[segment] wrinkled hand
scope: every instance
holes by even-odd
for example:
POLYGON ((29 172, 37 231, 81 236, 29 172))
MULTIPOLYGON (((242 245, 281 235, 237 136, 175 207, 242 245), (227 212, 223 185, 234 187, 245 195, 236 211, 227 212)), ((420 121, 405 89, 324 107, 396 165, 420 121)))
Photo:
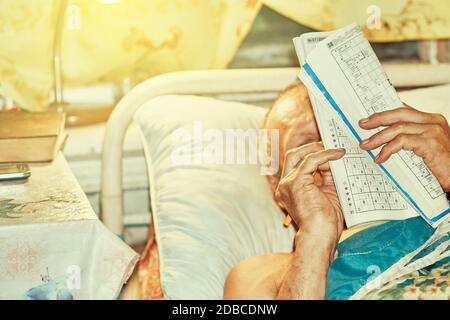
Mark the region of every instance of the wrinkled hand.
POLYGON ((315 142, 289 151, 286 155, 284 168, 280 182, 276 191, 275 197, 284 207, 289 213, 301 232, 315 237, 321 241, 326 242, 331 242, 334 246, 338 242, 344 227, 344 221, 342 211, 328 162, 342 158, 345 154, 345 149, 328 150, 324 150, 322 143, 315 142))
POLYGON ((361 120, 359 124, 361 128, 369 130, 381 127, 387 127, 382 130, 360 144, 360 147, 365 150, 372 150, 383 146, 378 156, 376 157, 375 162, 379 164, 388 160, 393 154, 403 150, 413 151, 418 156, 422 157, 425 163, 436 177, 444 190, 450 193, 450 129, 445 117, 438 114, 432 114, 421 112, 409 106, 406 106, 398 109, 373 114, 369 118, 361 120))

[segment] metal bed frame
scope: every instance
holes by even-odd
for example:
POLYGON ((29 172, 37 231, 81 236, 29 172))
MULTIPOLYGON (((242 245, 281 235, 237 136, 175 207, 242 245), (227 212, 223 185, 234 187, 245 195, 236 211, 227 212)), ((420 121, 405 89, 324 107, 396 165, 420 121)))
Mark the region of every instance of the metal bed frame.
POLYGON ((103 144, 101 194, 101 217, 105 225, 113 232, 118 235, 122 235, 123 229, 123 202, 122 179, 122 162, 123 144, 126 131, 133 119, 134 113, 146 102, 156 97, 169 94, 196 95, 246 94, 251 93, 275 93, 280 91, 295 80, 298 74, 298 68, 278 68, 274 69, 244 69, 212 71, 190 71, 170 73, 155 77, 143 82, 131 90, 118 104, 108 120, 103 144))
MULTIPOLYGON (((155 97, 171 94, 186 95, 210 95, 217 96, 234 94, 242 96, 256 93, 260 95, 277 93, 294 81, 297 77, 299 68, 274 68, 272 69, 242 69, 174 72, 162 75, 146 80, 131 90, 116 106, 107 123, 103 144, 102 163, 101 198, 101 217, 105 225, 113 232, 118 235, 122 235, 123 229, 123 214, 122 163, 123 145, 126 132, 133 119, 135 112, 145 103, 155 97)), ((413 68, 409 65, 386 65, 385 69, 394 85, 398 87, 408 87, 432 85, 450 82, 448 70, 449 65, 434 66, 426 65, 417 66, 413 68)))

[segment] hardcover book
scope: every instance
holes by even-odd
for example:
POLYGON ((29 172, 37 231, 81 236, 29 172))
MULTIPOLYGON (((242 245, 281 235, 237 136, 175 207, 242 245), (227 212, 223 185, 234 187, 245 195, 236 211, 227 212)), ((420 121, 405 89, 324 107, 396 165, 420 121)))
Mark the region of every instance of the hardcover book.
POLYGON ((16 113, 0 113, 0 162, 4 163, 25 162, 47 162, 53 160, 65 141, 66 136, 64 132, 65 118, 65 114, 57 112, 39 113, 34 113, 18 112, 16 113))

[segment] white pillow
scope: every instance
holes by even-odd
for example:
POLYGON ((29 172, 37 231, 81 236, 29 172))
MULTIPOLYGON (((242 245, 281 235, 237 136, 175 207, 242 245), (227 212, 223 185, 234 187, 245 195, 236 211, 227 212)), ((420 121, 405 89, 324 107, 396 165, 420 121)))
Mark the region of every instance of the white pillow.
MULTIPOLYGON (((286 229, 283 225, 284 216, 274 203, 269 186, 258 165, 226 164, 198 164, 192 165, 178 164, 171 159, 172 151, 180 144, 172 138, 174 131, 183 127, 193 134, 194 127, 201 121, 203 132, 211 127, 225 133, 225 129, 237 129, 260 128, 266 112, 263 108, 232 102, 226 102, 210 98, 190 96, 167 96, 154 99, 142 106, 136 114, 135 119, 142 133, 147 160, 153 218, 160 255, 161 283, 164 294, 167 299, 222 299, 224 283, 229 270, 240 261, 252 256, 276 252, 291 252, 295 231, 291 228, 286 229)), ((197 153, 200 149, 193 136, 185 144, 193 146, 197 153)))

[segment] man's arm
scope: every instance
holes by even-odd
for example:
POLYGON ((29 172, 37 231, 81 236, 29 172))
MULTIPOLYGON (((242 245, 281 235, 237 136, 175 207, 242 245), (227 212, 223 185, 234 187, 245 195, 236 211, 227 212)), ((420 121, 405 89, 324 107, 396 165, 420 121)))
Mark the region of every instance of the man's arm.
POLYGON ((287 271, 284 277, 279 291, 277 297, 280 300, 303 300, 312 299, 316 300, 325 298, 326 288, 326 278, 328 270, 332 260, 331 257, 335 251, 335 244, 331 243, 325 243, 320 239, 302 233, 298 233, 295 240, 296 246, 287 271))
POLYGON ((299 228, 295 241, 295 249, 277 295, 277 299, 324 299, 326 291, 326 276, 335 252, 336 247, 343 230, 343 217, 336 190, 329 167, 329 161, 340 159, 345 154, 345 150, 323 150, 323 145, 319 143, 314 143, 292 150, 285 160, 286 173, 284 171, 276 193, 277 198, 287 210, 299 228))

